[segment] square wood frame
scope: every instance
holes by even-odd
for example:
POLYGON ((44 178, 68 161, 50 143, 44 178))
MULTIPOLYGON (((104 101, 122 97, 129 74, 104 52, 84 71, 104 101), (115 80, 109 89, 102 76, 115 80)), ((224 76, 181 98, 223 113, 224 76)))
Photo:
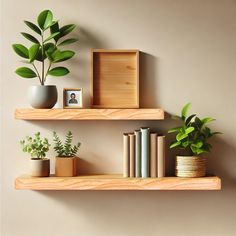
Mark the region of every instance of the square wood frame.
POLYGON ((139 108, 139 50, 133 49, 129 50, 97 49, 92 49, 91 52, 91 108, 139 108))

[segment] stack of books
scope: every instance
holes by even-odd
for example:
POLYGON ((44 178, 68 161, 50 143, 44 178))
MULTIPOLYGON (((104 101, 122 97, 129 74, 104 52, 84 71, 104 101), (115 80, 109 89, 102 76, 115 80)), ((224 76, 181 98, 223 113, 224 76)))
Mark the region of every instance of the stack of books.
POLYGON ((124 133, 123 136, 123 177, 129 177, 133 178, 135 177, 140 178, 144 178, 153 177, 151 178, 164 177, 165 175, 165 136, 150 132, 150 128, 140 128, 140 130, 136 130, 132 133, 124 133))

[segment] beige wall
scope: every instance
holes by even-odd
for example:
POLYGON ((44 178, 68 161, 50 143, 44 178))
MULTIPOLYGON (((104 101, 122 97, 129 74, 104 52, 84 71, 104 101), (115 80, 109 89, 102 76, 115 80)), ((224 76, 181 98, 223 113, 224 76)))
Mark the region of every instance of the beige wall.
MULTIPOLYGON (((155 235, 192 236, 236 236, 236 159, 235 155, 236 147, 236 111, 235 107, 236 75, 236 0, 155 0, 42 0, 38 1, 22 0, 2 0, 1 59, 2 70, 1 77, 1 91, 3 92, 1 102, 3 129, 1 133, 2 139, 1 162, 2 166, 1 185, 3 190, 2 199, 2 236, 72 236, 76 235, 87 236, 94 235, 98 236, 155 235), (18 33, 27 29, 21 20, 34 18, 41 9, 50 8, 63 23, 73 22, 79 25, 78 35, 80 40, 73 48, 78 51, 77 56, 68 63, 72 73, 66 78, 55 78, 48 82, 57 84, 60 95, 58 107, 62 105, 62 87, 83 87, 85 91, 85 105, 89 106, 90 48, 137 48, 144 52, 141 58, 141 101, 143 107, 162 107, 169 113, 176 113, 185 102, 192 101, 193 111, 203 116, 208 115, 218 119, 213 127, 225 134, 214 140, 216 146, 210 157, 209 170, 222 177, 223 190, 218 192, 187 191, 183 192, 154 191, 150 192, 131 192, 121 191, 113 192, 21 191, 14 190, 14 180, 16 176, 27 171, 27 158, 19 148, 19 139, 38 130, 44 135, 50 136, 53 129, 61 133, 71 129, 83 144, 79 155, 88 161, 83 170, 91 173, 95 169, 100 172, 106 171, 115 172, 121 171, 122 152, 121 133, 145 125, 164 132, 174 123, 168 120, 164 122, 35 122, 15 121, 13 115, 15 107, 28 107, 26 94, 28 87, 38 81, 19 79, 14 73, 15 68, 21 64, 11 48, 13 42, 26 42, 18 33)), ((168 173, 173 173, 172 165, 174 153, 168 155, 168 173)), ((52 151, 49 156, 53 157, 52 151)))

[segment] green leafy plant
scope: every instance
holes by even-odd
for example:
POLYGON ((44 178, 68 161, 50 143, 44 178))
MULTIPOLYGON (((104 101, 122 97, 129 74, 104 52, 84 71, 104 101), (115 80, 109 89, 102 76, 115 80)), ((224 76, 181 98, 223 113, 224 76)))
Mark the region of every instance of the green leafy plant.
POLYGON ((81 145, 80 141, 76 143, 78 144, 72 145, 73 135, 71 131, 68 131, 66 135, 66 138, 64 144, 63 144, 61 140, 55 131, 53 133, 54 149, 59 157, 72 157, 76 156, 77 153, 81 145))
POLYGON ((12 46, 17 55, 27 60, 22 61, 32 66, 31 68, 27 67, 21 67, 15 70, 15 73, 24 78, 38 78, 41 85, 45 84, 47 76, 63 76, 68 74, 69 70, 65 67, 59 66, 52 68, 53 65, 70 59, 75 55, 75 52, 68 50, 61 50, 61 48, 65 46, 73 43, 78 40, 74 38, 63 39, 67 35, 71 32, 76 28, 76 25, 70 24, 60 27, 58 21, 53 20, 53 13, 49 10, 44 10, 38 15, 37 20, 37 25, 29 21, 24 21, 24 23, 38 36, 34 36, 28 33, 22 32, 21 34, 28 40, 33 43, 29 48, 21 44, 13 44, 12 46), (41 65, 41 74, 37 68, 36 64, 37 60, 41 65))
POLYGON ((41 138, 40 133, 41 132, 37 132, 34 136, 35 137, 26 136, 26 138, 25 140, 21 140, 20 143, 22 147, 23 152, 29 153, 33 159, 44 159, 46 156, 46 154, 49 150, 50 145, 48 139, 46 138, 41 138))
POLYGON ((214 132, 206 125, 209 123, 215 120, 214 118, 208 117, 201 119, 194 114, 193 114, 189 116, 187 115, 188 111, 191 106, 190 102, 183 107, 183 108, 181 112, 181 116, 173 116, 173 118, 181 120, 183 123, 183 125, 179 127, 173 128, 168 131, 168 133, 176 133, 176 140, 171 143, 170 148, 178 148, 187 150, 190 155, 199 155, 206 152, 210 152, 212 145, 207 141, 216 134, 220 134, 220 132, 214 132))

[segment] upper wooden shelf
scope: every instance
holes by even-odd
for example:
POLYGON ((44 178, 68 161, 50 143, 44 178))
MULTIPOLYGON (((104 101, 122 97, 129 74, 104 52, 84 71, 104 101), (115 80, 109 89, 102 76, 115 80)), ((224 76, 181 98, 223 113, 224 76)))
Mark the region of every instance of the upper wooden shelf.
POLYGON ((221 190, 221 182, 220 178, 216 177, 188 178, 168 177, 160 178, 123 178, 122 175, 92 175, 72 177, 32 177, 26 175, 18 177, 15 181, 15 188, 21 190, 221 190))
POLYGON ((15 119, 30 120, 164 120, 164 111, 161 109, 152 108, 154 109, 145 108, 140 109, 16 109, 15 114, 15 119))

